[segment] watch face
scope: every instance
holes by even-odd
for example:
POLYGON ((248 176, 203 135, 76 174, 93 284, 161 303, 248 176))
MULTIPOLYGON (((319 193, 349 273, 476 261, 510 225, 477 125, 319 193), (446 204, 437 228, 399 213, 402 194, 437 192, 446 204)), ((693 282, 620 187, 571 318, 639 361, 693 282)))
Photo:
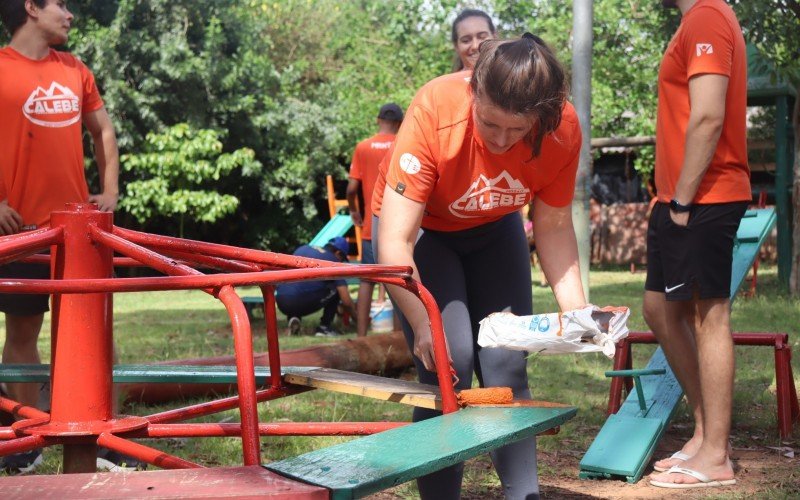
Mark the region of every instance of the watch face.
POLYGON ((688 212, 691 210, 691 206, 683 205, 682 205, 674 199, 670 201, 670 209, 674 211, 679 213, 688 212))

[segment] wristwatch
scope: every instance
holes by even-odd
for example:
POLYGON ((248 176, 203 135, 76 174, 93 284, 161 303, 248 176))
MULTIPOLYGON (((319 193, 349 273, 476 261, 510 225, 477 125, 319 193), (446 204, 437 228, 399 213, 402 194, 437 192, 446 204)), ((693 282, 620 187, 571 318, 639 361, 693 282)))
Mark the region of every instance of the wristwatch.
POLYGON ((692 207, 692 204, 687 205, 683 205, 673 198, 669 204, 671 210, 677 213, 685 213, 690 211, 692 207))

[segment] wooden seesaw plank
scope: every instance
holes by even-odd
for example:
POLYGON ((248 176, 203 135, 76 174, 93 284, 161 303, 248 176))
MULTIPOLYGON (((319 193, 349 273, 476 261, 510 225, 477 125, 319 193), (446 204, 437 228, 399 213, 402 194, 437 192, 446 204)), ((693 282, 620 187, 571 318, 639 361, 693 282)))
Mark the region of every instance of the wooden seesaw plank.
POLYGON ((7 500, 40 500, 44 498, 57 498, 61 500, 122 499, 200 499, 219 498, 282 500, 326 500, 331 496, 325 488, 289 479, 258 466, 187 469, 132 472, 89 473, 34 476, 20 476, 0 478, 0 498, 7 500))
POLYGON ((297 373, 287 369, 283 379, 288 383, 350 394, 359 395, 376 399, 395 402, 424 408, 442 410, 441 394, 438 387, 414 382, 387 378, 326 368, 318 368, 297 373))

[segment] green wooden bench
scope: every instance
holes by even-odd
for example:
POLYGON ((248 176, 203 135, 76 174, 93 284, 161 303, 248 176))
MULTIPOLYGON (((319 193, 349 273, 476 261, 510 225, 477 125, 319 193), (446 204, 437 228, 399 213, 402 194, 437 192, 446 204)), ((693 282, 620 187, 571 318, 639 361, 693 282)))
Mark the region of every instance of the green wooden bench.
MULTIPOLYGON (((645 468, 652 456, 656 446, 665 432, 683 395, 682 389, 670 367, 662 350, 658 348, 644 370, 651 375, 639 377, 636 393, 629 394, 617 413, 610 416, 581 460, 579 476, 584 479, 624 479, 631 483, 637 482, 642 476, 645 468)), ((732 301, 753 263, 763 242, 770 233, 776 222, 775 210, 771 209, 748 210, 738 228, 734 248, 730 296, 732 301)), ((631 376, 640 374, 641 370, 631 370, 626 373, 618 373, 613 376, 631 376)))
POLYGON ((471 407, 452 413, 314 451, 292 458, 270 463, 265 467, 286 477, 330 489, 332 499, 344 499, 359 498, 436 471, 496 448, 535 435, 564 423, 576 414, 576 408, 486 407, 471 407))
MULTIPOLYGON (((235 366, 200 366, 178 365, 116 365, 113 369, 113 379, 115 383, 168 383, 203 384, 208 383, 233 384, 237 383, 235 366)), ((50 364, 0 364, 0 382, 33 382, 44 383, 50 381, 50 364)), ((268 367, 255 366, 255 373, 257 385, 267 385, 270 372, 268 367)), ((313 367, 283 367, 282 372, 300 373, 316 369, 313 367)))

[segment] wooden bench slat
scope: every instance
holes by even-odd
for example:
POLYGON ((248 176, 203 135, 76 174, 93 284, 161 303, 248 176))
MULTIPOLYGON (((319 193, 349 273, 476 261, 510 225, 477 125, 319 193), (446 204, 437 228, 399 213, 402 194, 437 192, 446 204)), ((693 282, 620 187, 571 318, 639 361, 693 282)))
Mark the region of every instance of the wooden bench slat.
POLYGON ((209 468, 134 472, 92 473, 34 476, 0 477, 0 490, 3 500, 42 498, 57 498, 61 500, 120 499, 173 499, 220 498, 287 500, 303 499, 314 500, 329 499, 329 492, 323 488, 294 481, 271 472, 260 466, 209 468))
POLYGON ((575 415, 576 408, 537 408, 525 407, 503 408, 495 407, 487 408, 471 407, 452 413, 351 441, 266 465, 268 469, 291 478, 332 489, 332 499, 347 499, 361 497, 436 471, 498 447, 535 435, 563 423, 575 415))
POLYGON ((363 396, 381 400, 390 401, 431 409, 442 410, 440 389, 435 386, 377 376, 325 368, 318 368, 302 372, 287 372, 284 377, 285 381, 292 384, 363 396))

